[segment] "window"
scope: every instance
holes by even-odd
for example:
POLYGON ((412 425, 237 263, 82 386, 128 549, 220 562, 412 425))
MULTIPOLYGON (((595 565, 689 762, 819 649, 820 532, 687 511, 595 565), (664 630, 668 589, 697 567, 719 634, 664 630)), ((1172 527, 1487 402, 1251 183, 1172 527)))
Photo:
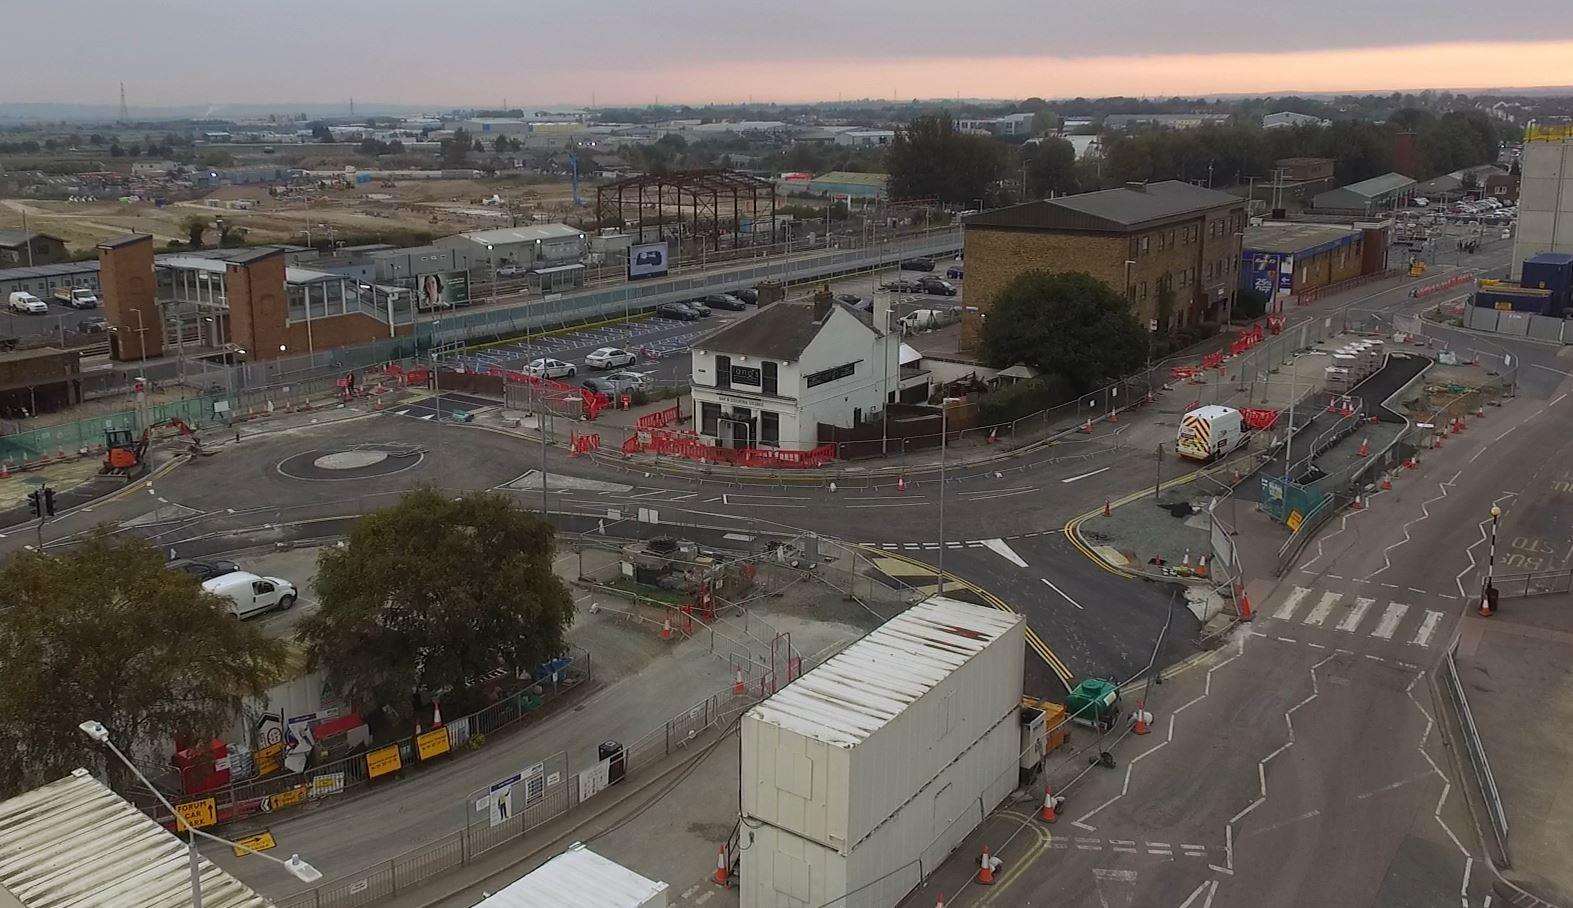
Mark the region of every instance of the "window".
POLYGON ((720 404, 706 402, 701 404, 701 434, 712 436, 717 435, 721 410, 720 404))
POLYGON ((778 363, 766 361, 762 365, 761 391, 767 394, 778 394, 778 363))
POLYGON ((1168 231, 1167 241, 1168 247, 1175 247, 1176 232, 1172 229, 1168 231))
POLYGON ((770 447, 779 447, 779 413, 763 410, 760 413, 760 445, 770 447))
POLYGON ((854 374, 857 363, 853 362, 807 375, 805 379, 805 385, 810 388, 850 376, 854 374))
POLYGON ((715 360, 715 369, 716 373, 715 388, 729 388, 731 384, 731 362, 728 356, 716 355, 715 360))
POLYGON ((1150 237, 1146 236, 1140 237, 1140 252, 1145 253, 1149 251, 1149 247, 1150 237))

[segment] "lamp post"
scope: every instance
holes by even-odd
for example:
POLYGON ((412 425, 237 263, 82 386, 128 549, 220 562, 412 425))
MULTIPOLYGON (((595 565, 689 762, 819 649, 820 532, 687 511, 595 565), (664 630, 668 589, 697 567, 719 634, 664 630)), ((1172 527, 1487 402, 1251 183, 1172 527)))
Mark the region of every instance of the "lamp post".
POLYGON ((244 851, 285 867, 292 875, 303 882, 310 883, 322 879, 321 872, 295 854, 285 861, 242 844, 191 827, 163 795, 110 740, 108 730, 97 720, 87 720, 78 726, 89 738, 105 747, 148 789, 171 814, 175 821, 177 830, 183 827, 187 833, 191 878, 192 902, 194 908, 202 908, 200 856, 196 844, 197 835, 226 845, 240 851, 244 851))
POLYGON ((937 594, 944 595, 945 574, 944 569, 945 537, 945 514, 946 462, 948 439, 948 405, 957 398, 944 397, 941 403, 942 428, 941 439, 941 466, 938 523, 939 545, 937 560, 937 594))
POLYGON ((1483 582, 1479 613, 1484 617, 1489 617, 1495 613, 1497 593, 1492 583, 1497 535, 1501 510, 1495 503, 1490 510, 1491 522, 1491 533, 1487 569, 1483 582))

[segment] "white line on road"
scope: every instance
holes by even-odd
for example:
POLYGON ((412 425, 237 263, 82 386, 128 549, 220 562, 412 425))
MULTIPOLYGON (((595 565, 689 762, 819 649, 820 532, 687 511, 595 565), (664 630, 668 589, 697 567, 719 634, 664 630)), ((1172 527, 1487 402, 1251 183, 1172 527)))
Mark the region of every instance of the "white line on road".
POLYGON ((1353 606, 1349 612, 1336 626, 1337 630, 1351 633, 1355 631, 1369 609, 1375 602, 1374 598, 1357 597, 1353 606))
POLYGON ((1320 600, 1305 617, 1303 624, 1311 626, 1322 626, 1334 607, 1342 598, 1343 593, 1329 592, 1323 594, 1320 600))
POLYGON ((1203 880, 1184 902, 1180 906, 1180 908, 1190 908, 1202 894, 1211 885, 1215 886, 1216 881, 1203 880))
POLYGON ((1067 594, 1046 578, 1040 578, 1041 582, 1048 586, 1079 610, 1084 610, 1082 606, 1067 594))
POLYGON ((1299 604, 1312 591, 1307 588, 1295 586, 1278 610, 1274 613, 1273 618, 1281 620, 1289 620, 1293 615, 1299 604))
POLYGON ((1027 494, 1037 489, 1024 489, 1026 490, 985 493, 962 496, 963 500, 976 501, 1001 498, 1027 494))
POLYGON ((1063 483, 1070 483, 1097 475, 1112 468, 1107 466, 1102 468, 1086 473, 1060 480, 1063 483))
POLYGON ((1444 615, 1443 611, 1427 610, 1426 615, 1416 633, 1412 643, 1427 648, 1444 615))
POLYGON ((1391 639, 1401 620, 1410 607, 1400 603, 1389 603, 1384 612, 1376 629, 1372 632, 1371 636, 1383 639, 1391 639))
POLYGON ((1019 567, 1025 568, 1029 565, 1002 539, 998 538, 982 540, 984 546, 1019 567))

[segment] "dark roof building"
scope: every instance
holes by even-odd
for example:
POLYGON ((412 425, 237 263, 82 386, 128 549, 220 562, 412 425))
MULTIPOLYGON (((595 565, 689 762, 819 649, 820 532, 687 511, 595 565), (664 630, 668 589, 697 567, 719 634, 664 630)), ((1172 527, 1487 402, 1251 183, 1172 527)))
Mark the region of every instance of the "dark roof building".
POLYGON ((1378 176, 1321 193, 1313 198, 1312 207, 1320 211, 1348 212, 1366 215, 1404 205, 1415 193, 1416 180, 1395 172, 1378 176))
POLYGON ((1015 205, 973 215, 965 221, 965 227, 1041 230, 1068 232, 1128 232, 1193 218, 1199 212, 1243 205, 1238 196, 1179 181, 1164 181, 1155 183, 1138 184, 1015 205))
POLYGON ((24 267, 39 266, 68 261, 70 257, 64 241, 57 237, 36 232, 13 229, 0 229, 0 267, 24 267))
MULTIPOLYGON (((816 314, 814 302, 782 302, 765 306, 752 315, 738 320, 694 342, 693 347, 730 354, 739 354, 795 363, 828 322, 828 310, 823 314, 816 314)), ((873 326, 869 313, 861 312, 837 301, 829 304, 853 316, 880 336, 884 333, 873 326)))

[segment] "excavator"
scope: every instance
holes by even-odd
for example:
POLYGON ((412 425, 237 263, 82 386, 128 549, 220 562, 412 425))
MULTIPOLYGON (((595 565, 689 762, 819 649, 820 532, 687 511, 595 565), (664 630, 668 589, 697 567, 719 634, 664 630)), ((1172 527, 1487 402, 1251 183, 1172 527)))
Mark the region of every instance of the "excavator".
POLYGON ((182 419, 175 417, 148 425, 138 437, 129 429, 111 429, 105 431, 105 457, 100 470, 100 474, 126 474, 133 471, 142 464, 155 429, 167 426, 175 428, 181 436, 190 438, 190 451, 195 454, 203 454, 200 441, 194 430, 182 419))

